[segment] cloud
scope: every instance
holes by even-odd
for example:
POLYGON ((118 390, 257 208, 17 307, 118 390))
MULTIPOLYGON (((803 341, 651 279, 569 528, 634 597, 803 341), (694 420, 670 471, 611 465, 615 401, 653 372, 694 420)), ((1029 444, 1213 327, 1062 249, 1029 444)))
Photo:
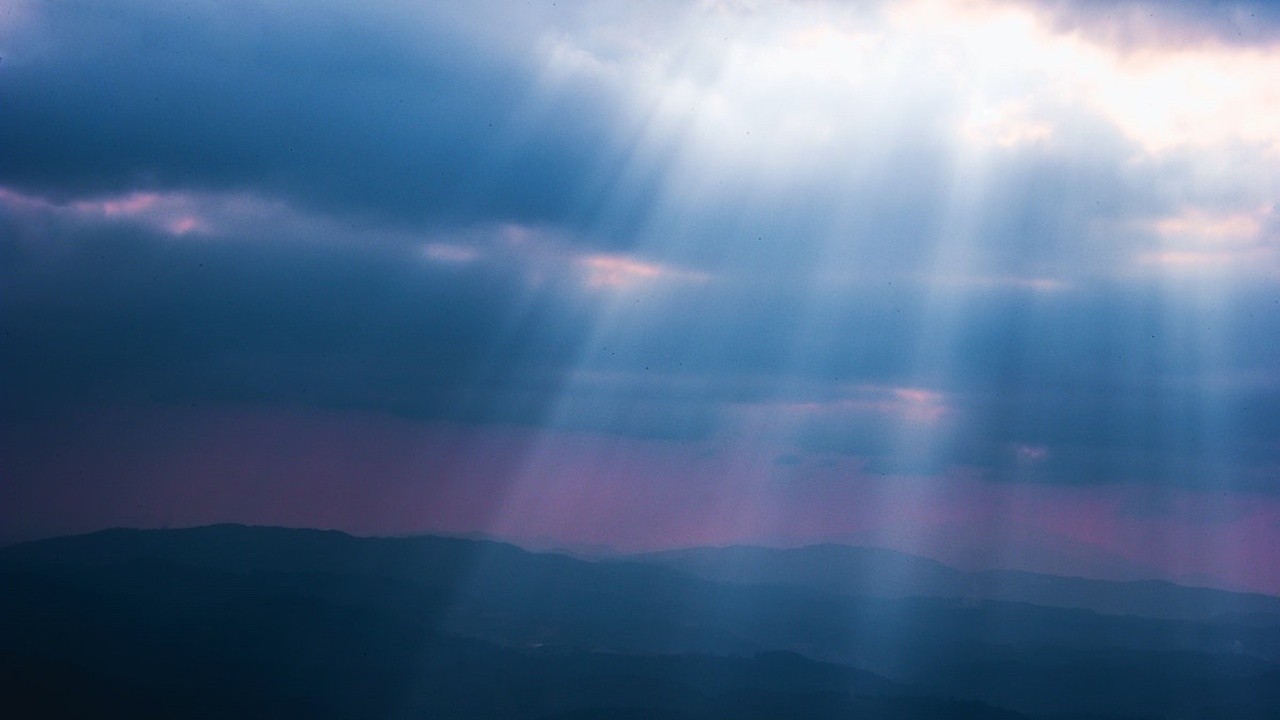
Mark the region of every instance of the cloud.
POLYGON ((2 181, 11 187, 54 198, 180 189, 249 192, 279 197, 314 208, 340 208, 389 217, 435 222, 501 215, 513 220, 566 219, 593 158, 601 154, 607 109, 588 93, 555 98, 556 118, 532 114, 522 128, 513 125, 521 107, 533 102, 538 70, 526 61, 536 37, 482 33, 479 26, 494 8, 478 5, 460 20, 433 10, 374 4, 358 14, 332 2, 269 8, 250 3, 181 9, 124 1, 99 5, 22 3, 22 15, 32 19, 5 30, 4 104, 13 110, 0 138, 7 159, 2 181))
POLYGON ((1276 277, 1280 235, 1274 215, 1274 206, 1268 205, 1251 209, 1208 212, 1196 206, 1186 207, 1175 213, 1150 222, 1147 230, 1155 239, 1154 248, 1138 256, 1139 262, 1170 274, 1184 274, 1193 273, 1242 277, 1261 274, 1276 277))
POLYGON ((1274 12, 1246 22, 1241 5, 1126 5, 1111 15, 1095 2, 613 4, 523 8, 480 2, 461 10, 399 4, 215 5, 184 8, 125 1, 95 4, 19 2, 1 25, 0 316, 6 413, 93 403, 251 401, 371 410, 471 422, 512 422, 678 439, 721 437, 789 443, 785 452, 845 453, 886 472, 970 472, 1009 482, 1274 485, 1277 341, 1276 115, 1277 57, 1274 12))
POLYGON ((687 271, 617 255, 592 254, 578 258, 577 262, 584 271, 584 281, 587 287, 598 289, 610 288, 619 289, 626 289, 653 283, 670 282, 705 282, 708 278, 707 273, 687 271))
MULTIPOLYGON (((1184 49, 1155 44, 1137 54, 1053 22, 1062 7, 1031 4, 894 2, 859 6, 762 3, 748 12, 712 5, 629 10, 623 5, 518 10, 521 22, 496 33, 487 21, 501 8, 481 2, 462 14, 376 2, 360 12, 322 2, 288 13, 252 5, 183 11, 123 0, 96 6, 20 4, 23 21, 4 30, 7 122, 0 130, 0 182, 14 191, 62 202, 155 195, 228 194, 421 230, 515 225, 548 229, 603 254, 637 251, 651 260, 705 273, 726 265, 772 273, 844 266, 872 272, 930 272, 944 242, 969 275, 1065 281, 1115 268, 1106 254, 1116 216, 1168 211, 1197 200, 1216 213, 1219 200, 1193 197, 1204 183, 1176 179, 1223 163, 1222 143, 1266 144, 1274 61, 1265 44, 1184 49), (1206 93, 1154 92, 1162 87, 1187 88, 1187 73, 1233 80, 1206 93)), ((1274 160, 1248 152, 1231 155, 1234 177, 1252 176, 1253 195, 1276 175, 1274 160)), ((172 228, 199 231, 193 217, 175 220, 172 228)))
POLYGON ((1127 50, 1155 46, 1175 48, 1208 44, 1249 45, 1265 44, 1280 37, 1280 13, 1271 2, 1253 0, 1203 2, 1199 0, 1167 0, 1158 3, 1140 0, 1015 0, 1016 4, 1031 8, 1050 17, 1054 26, 1063 32, 1082 32, 1096 41, 1127 50))
POLYGON ((1169 518, 1194 523, 1217 524, 1230 524, 1254 514, 1256 509, 1248 500, 1237 495, 1227 495, 1220 493, 1161 492, 1148 489, 1146 492, 1130 491, 1116 509, 1116 514, 1123 517, 1162 519, 1169 518))
POLYGON ((423 247, 423 255, 430 260, 445 263, 468 263, 474 261, 479 257, 479 253, 474 249, 466 246, 444 243, 437 243, 433 242, 423 247))

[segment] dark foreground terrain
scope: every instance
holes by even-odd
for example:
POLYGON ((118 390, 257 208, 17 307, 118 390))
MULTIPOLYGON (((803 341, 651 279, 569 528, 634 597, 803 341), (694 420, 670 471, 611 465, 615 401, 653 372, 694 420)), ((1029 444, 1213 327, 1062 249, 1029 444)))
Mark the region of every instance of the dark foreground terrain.
POLYGON ((1023 718, 1098 720, 1105 718, 1280 718, 1280 599, 1150 583, 1107 583, 1013 573, 964 574, 909 555, 835 546, 780 551, 745 548, 702 550, 591 562, 555 554, 534 554, 496 542, 427 537, 398 539, 357 538, 334 532, 217 526, 185 530, 111 531, 0 548, 0 712, 12 718, 506 718, 589 720, 776 718, 812 719, 1023 718))

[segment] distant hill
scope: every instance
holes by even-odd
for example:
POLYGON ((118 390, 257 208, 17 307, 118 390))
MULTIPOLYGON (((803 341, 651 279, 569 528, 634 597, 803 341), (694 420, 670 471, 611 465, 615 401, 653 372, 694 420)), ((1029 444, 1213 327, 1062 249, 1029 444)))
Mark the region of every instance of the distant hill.
POLYGON ((927 597, 1022 602, 1049 607, 1089 609, 1100 613, 1170 619, 1207 620, 1222 617, 1251 617, 1255 621, 1280 623, 1280 597, 1183 586, 1157 580, 1121 582, 1064 577, 1010 570, 962 572, 932 560, 888 549, 831 544, 784 549, 743 546, 686 549, 626 556, 631 561, 673 568, 706 579, 743 584, 775 584, 801 586, 845 595, 887 598, 927 597))
MULTIPOLYGON (((1023 718, 1093 720, 1114 717, 1280 717, 1280 626, 1268 612, 1207 619, 1157 619, 973 597, 858 595, 864 586, 907 593, 927 577, 942 594, 973 578, 930 561, 890 552, 831 546, 790 550, 732 548, 593 562, 486 541, 454 538, 357 538, 342 533, 226 525, 167 531, 116 530, 0 548, 0 694, 33 710, 15 717, 513 718, 518 720, 806 718, 1023 718)), ((1197 597, 1157 583, 1143 592, 1175 594, 1180 605, 1197 597)))
MULTIPOLYGON (((996 569, 1024 571, 1051 575, 1117 581, 1162 580, 1178 582, 1167 571, 1128 559, 1109 549, 1036 526, 1006 519, 995 527, 975 526, 972 522, 942 521, 913 526, 827 538, 823 542, 862 547, 884 547, 937 560, 953 568, 970 572, 996 569)), ((759 544, 794 546, 796 542, 759 544)))

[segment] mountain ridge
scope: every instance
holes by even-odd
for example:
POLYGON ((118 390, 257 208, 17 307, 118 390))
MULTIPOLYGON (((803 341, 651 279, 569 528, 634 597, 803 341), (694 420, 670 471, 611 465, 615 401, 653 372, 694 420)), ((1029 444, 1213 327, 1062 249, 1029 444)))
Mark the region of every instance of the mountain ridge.
MULTIPOLYGON (((227 539, 247 532, 286 541, 274 554, 275 562, 287 561, 282 552, 293 552, 290 562, 314 556, 307 552, 345 538, 426 551, 433 545, 455 547, 485 554, 523 553, 607 564, 630 563, 661 567, 712 581, 746 585, 790 585, 846 595, 885 598, 931 597, 974 601, 989 600, 1018 602, 1111 614, 1171 619, 1208 620, 1216 617, 1280 615, 1280 596, 1185 585, 1166 580, 1102 580, 1017 570, 962 571, 937 560, 894 549, 829 542, 785 548, 738 544, 714 547, 706 546, 607 556, 583 556, 565 548, 538 550, 522 547, 517 540, 488 535, 474 537, 425 533, 402 536, 358 536, 338 530, 221 523, 212 525, 168 529, 111 528, 88 533, 27 541, 0 547, 0 558, 57 552, 57 548, 83 544, 87 538, 118 542, 138 540, 150 533, 173 533, 175 537, 213 539, 220 534, 227 539)), ((265 563, 267 558, 245 554, 236 563, 265 563)), ((341 553, 331 560, 356 564, 358 558, 341 553)), ((110 546, 95 542, 100 553, 110 546)))
POLYGON ((1015 570, 962 571, 935 560, 892 549, 827 543, 791 548, 770 548, 738 544, 719 548, 691 548, 625 556, 621 559, 673 567, 704 578, 746 584, 790 584, 853 595, 893 598, 938 597, 1027 602, 1054 607, 1087 609, 1103 613, 1179 619, 1209 619, 1219 615, 1259 613, 1280 615, 1280 596, 1181 585, 1167 580, 1100 580, 1015 570))
MULTIPOLYGON (((794 584, 743 584, 707 579, 669 567, 622 559, 589 561, 487 541, 432 537, 362 538, 339 532, 224 525, 176 530, 114 530, 0 548, 0 656, 40 687, 57 686, 57 668, 67 668, 65 681, 137 711, 178 702, 188 716, 359 717, 373 696, 381 713, 400 703, 435 717, 505 717, 536 720, 572 711, 583 717, 669 717, 677 711, 697 720, 729 718, 1017 718, 1098 720, 1119 716, 1199 717, 1184 708, 1232 718, 1231 703, 1245 702, 1258 718, 1280 713, 1280 625, 1273 614, 1233 621, 1153 619, 982 598, 860 597, 794 584), (202 714, 180 704, 192 692, 234 698, 202 714)), ((857 555, 846 547, 818 547, 809 556, 857 555)), ((786 561, 797 552, 773 549, 763 554, 786 561)), ((902 560, 894 553, 871 553, 872 560, 902 560)))

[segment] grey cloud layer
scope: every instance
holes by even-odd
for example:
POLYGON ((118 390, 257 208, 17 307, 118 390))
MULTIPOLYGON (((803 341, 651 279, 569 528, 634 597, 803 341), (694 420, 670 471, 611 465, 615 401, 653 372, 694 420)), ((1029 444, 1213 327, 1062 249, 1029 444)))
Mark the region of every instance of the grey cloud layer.
MULTIPOLYGON (((0 368, 7 412, 18 415, 81 403, 269 401, 390 411, 420 417, 536 423, 689 439, 730 432, 754 412, 775 420, 775 439, 807 451, 865 454, 880 471, 938 472, 963 464, 1011 481, 1231 483, 1267 489, 1280 456, 1280 297, 1273 281, 1252 278, 1219 295, 1184 281, 1116 274, 1137 247, 1158 247, 1140 224, 1210 195, 1168 181, 1178 153, 1133 164, 1133 143, 1095 117, 1081 117, 1062 146, 994 153, 985 163, 982 192, 964 214, 954 210, 956 151, 939 138, 937 124, 957 107, 907 119, 884 147, 862 138, 785 182, 685 168, 679 137, 647 134, 620 82, 607 73, 547 81, 536 61, 556 36, 593 39, 627 24, 598 25, 590 5, 504 18, 502 34, 488 32, 505 2, 456 12, 307 5, 284 11, 256 5, 25 4, 18 22, 2 27, 0 185, 11 191, 0 225, 0 368), (77 201, 122 198, 138 191, 206 198, 236 195, 283 203, 301 231, 253 217, 180 238, 130 217, 65 219, 77 201), (591 287, 579 265, 595 253, 624 251, 644 266, 634 287, 591 287), (645 284, 654 268, 700 274, 693 281, 645 284), (432 242, 455 246, 456 262, 423 254, 432 242), (506 225, 532 234, 520 247, 502 238, 506 225), (670 179, 706 181, 673 196, 670 179), (850 170, 874 150, 872 173, 850 170), (26 210, 18 196, 52 201, 26 210), (924 388, 937 398, 893 394, 924 388)), ((679 24, 634 11, 639 45, 679 24)))
POLYGON ((1171 313, 1160 294, 1120 288, 1094 294, 1066 293, 1047 298, 1017 288, 970 290, 945 362, 922 359, 917 348, 930 321, 926 287, 854 284, 806 298, 793 287, 758 285, 751 277, 659 293, 639 293, 612 307, 568 278, 533 286, 518 266, 496 261, 456 266, 428 262, 401 247, 272 243, 267 236, 208 242, 149 236, 138 227, 64 233, 56 250, 4 240, 2 373, 8 413, 19 415, 88 402, 283 402, 393 412, 417 417, 534 423, 663 437, 698 438, 734 431, 740 415, 754 407, 780 425, 775 438, 811 451, 867 454, 882 471, 939 470, 957 464, 983 468, 1008 479, 1089 482, 1130 479, 1201 484, 1205 463, 1221 463, 1213 478, 1266 487, 1267 477, 1255 477, 1276 458, 1280 393, 1271 374, 1280 330, 1277 292, 1262 288, 1241 298, 1257 311, 1233 314, 1218 334, 1230 363, 1208 363, 1169 338, 1194 331, 1195 314, 1171 313), (883 406, 884 388, 933 387, 947 411, 936 424, 919 428, 883 406), (1053 461, 1040 468, 1018 464, 1018 447, 1051 447, 1053 461), (902 438, 929 435, 927 446, 901 445, 902 438))
POLYGON ((1272 41, 1280 36, 1280 6, 1272 0, 1239 1, 1235 0, 1163 0, 1158 3, 1147 0, 1028 0, 1027 4, 1047 9, 1061 26, 1085 31, 1122 46, 1137 47, 1153 44, 1178 44, 1210 41, 1245 44, 1272 41))

